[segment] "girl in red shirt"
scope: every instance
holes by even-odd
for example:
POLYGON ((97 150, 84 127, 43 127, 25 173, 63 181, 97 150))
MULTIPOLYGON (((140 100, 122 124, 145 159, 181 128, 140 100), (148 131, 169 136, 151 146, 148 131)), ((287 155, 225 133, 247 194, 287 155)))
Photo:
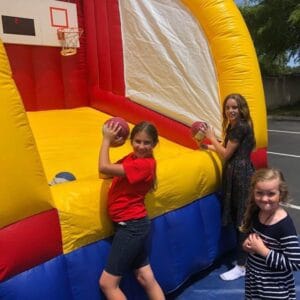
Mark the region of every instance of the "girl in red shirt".
POLYGON ((113 240, 107 264, 99 280, 100 287, 108 300, 112 300, 127 299, 119 287, 120 280, 124 274, 130 270, 134 270, 137 280, 144 288, 149 298, 155 300, 165 299, 164 295, 161 288, 155 278, 149 263, 148 255, 145 248, 145 244, 150 228, 150 220, 148 219, 144 201, 146 194, 155 187, 155 174, 156 164, 153 154, 153 149, 156 145, 158 141, 158 134, 154 125, 144 121, 135 126, 132 130, 130 138, 133 152, 129 154, 116 163, 110 162, 109 148, 112 146, 120 146, 126 141, 117 135, 121 128, 117 123, 111 123, 103 126, 103 139, 100 151, 99 160, 99 172, 107 177, 114 177, 108 195, 108 213, 114 224, 116 231, 113 240))

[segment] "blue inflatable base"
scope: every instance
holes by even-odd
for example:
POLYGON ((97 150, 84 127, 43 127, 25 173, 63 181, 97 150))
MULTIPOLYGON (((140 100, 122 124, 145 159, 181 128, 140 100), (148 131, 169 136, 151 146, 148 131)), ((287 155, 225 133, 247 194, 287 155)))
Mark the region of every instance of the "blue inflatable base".
MULTIPOLYGON (((167 295, 182 286, 192 275, 209 268, 221 256, 234 248, 236 243, 234 230, 229 228, 221 228, 220 219, 220 202, 216 195, 212 194, 179 209, 167 213, 152 220, 152 228, 148 244, 151 265, 158 281, 167 295)), ((104 267, 111 243, 110 238, 83 247, 68 254, 62 255, 13 277, 0 284, 0 299, 7 300, 38 300, 42 299, 57 300, 94 300, 105 299, 98 286, 98 279, 104 267)), ((134 276, 130 273, 124 277, 121 283, 121 287, 129 300, 138 300, 147 299, 145 293, 135 280, 134 276)))
MULTIPOLYGON (((245 286, 244 278, 232 281, 224 281, 220 279, 219 275, 233 267, 236 256, 234 252, 230 252, 217 261, 210 267, 206 270, 194 275, 178 289, 174 292, 166 296, 167 300, 197 300, 201 299, 210 300, 222 300, 226 299, 235 300, 245 299, 244 290, 244 284, 245 286)), ((300 272, 295 272, 296 295, 297 299, 300 299, 300 272)))

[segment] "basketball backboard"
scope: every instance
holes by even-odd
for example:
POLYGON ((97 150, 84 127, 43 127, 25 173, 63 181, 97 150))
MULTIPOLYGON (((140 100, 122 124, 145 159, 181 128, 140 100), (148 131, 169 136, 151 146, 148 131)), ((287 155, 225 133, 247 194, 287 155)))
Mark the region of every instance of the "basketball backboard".
POLYGON ((51 0, 15 0, 3 1, 0 1, 0 37, 4 43, 24 44, 50 46, 61 46, 61 44, 57 37, 57 29, 61 27, 78 27, 77 11, 76 4, 66 2, 51 0))

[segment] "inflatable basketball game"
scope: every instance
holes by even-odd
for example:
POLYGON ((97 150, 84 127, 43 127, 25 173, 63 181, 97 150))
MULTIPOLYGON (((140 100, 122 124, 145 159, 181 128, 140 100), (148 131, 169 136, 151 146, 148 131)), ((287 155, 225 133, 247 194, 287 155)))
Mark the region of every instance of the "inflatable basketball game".
MULTIPOLYGON (((247 99, 253 118, 257 147, 253 153, 253 162, 258 167, 266 165, 267 132, 265 105, 262 84, 254 49, 246 27, 238 10, 233 1, 165 0, 85 0, 63 1, 14 0, 0 4, 1 19, 0 70, 1 167, 0 189, 0 299, 105 299, 98 288, 98 279, 104 267, 113 232, 112 225, 106 214, 106 196, 111 181, 99 179, 97 166, 102 124, 113 116, 123 117, 131 126, 142 120, 152 121, 157 127, 160 134, 160 141, 154 152, 157 162, 158 189, 147 196, 146 205, 153 224, 148 246, 153 270, 165 293, 173 292, 193 274, 206 269, 219 257, 234 247, 235 241, 230 228, 222 228, 220 222, 220 202, 218 196, 223 164, 215 153, 197 150, 190 133, 190 125, 196 121, 204 121, 213 125, 221 138, 221 114, 222 100, 227 94, 235 92, 243 94, 247 99), (57 184, 49 184, 61 173, 72 174, 72 180, 57 184)), ((121 282, 128 299, 145 299, 144 293, 130 273, 121 282)), ((124 146, 112 149, 112 157, 116 160, 130 151, 131 147, 128 140, 124 146)))

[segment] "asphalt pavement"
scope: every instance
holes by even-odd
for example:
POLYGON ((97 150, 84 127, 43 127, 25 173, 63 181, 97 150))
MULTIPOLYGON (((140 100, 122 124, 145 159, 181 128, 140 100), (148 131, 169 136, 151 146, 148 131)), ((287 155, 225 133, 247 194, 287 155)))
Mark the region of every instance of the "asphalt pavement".
POLYGON ((268 165, 271 167, 275 167, 281 169, 288 184, 291 200, 287 209, 294 221, 298 234, 300 234, 300 157, 300 118, 294 117, 286 118, 288 117, 268 117, 268 165))

